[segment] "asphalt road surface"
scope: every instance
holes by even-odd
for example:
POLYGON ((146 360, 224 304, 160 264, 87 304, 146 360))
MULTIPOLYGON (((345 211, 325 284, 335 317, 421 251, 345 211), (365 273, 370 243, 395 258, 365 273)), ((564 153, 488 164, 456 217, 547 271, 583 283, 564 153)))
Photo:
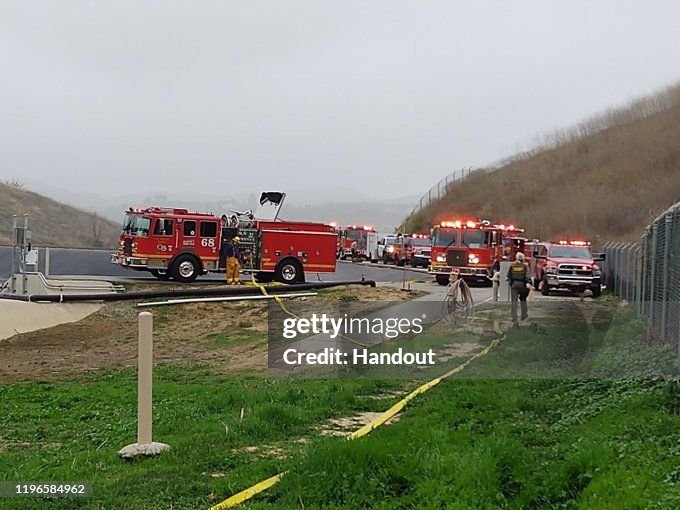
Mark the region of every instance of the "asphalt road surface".
MULTIPOLYGON (((104 250, 70 249, 50 248, 50 276, 57 276, 75 275, 80 276, 95 276, 125 278, 146 278, 156 280, 149 273, 130 270, 121 267, 110 262, 110 251, 104 250)), ((319 278, 324 281, 359 280, 363 277, 368 280, 373 280, 381 282, 401 282, 405 276, 407 280, 430 281, 431 277, 419 271, 413 271, 392 266, 380 267, 358 263, 339 261, 335 273, 329 274, 320 274, 319 278)), ((4 280, 9 277, 11 270, 11 247, 0 246, 0 280, 4 280)), ((223 274, 211 274, 199 278, 198 281, 215 280, 225 279, 223 274)), ((44 272, 44 249, 39 249, 39 270, 44 272)), ((306 281, 316 281, 318 276, 314 273, 306 273, 306 281)))

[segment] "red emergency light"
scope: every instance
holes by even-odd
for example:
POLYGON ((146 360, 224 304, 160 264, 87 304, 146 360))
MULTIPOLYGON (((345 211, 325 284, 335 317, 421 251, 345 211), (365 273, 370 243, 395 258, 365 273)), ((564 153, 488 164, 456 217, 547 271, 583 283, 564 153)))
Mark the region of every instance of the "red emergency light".
POLYGON ((446 220, 440 222, 439 226, 446 228, 476 228, 480 226, 480 222, 472 220, 467 220, 464 222, 461 220, 446 220))
POLYGON ((449 228, 459 228, 463 225, 462 224, 460 220, 458 220, 452 221, 449 220, 445 221, 441 221, 440 223, 440 227, 449 228))
POLYGON ((580 246, 590 246, 591 243, 589 241, 575 240, 571 241, 567 240, 559 240, 557 244, 563 245, 580 246))

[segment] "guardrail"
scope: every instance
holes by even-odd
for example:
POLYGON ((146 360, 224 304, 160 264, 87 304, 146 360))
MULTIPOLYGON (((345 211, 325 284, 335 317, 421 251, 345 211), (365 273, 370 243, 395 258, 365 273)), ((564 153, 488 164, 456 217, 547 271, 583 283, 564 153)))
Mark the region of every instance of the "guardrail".
POLYGON ((606 243, 603 248, 607 258, 604 264, 604 277, 608 289, 633 304, 641 315, 647 317, 647 343, 678 343, 678 358, 680 362, 680 201, 656 218, 646 229, 638 242, 630 243, 606 243))

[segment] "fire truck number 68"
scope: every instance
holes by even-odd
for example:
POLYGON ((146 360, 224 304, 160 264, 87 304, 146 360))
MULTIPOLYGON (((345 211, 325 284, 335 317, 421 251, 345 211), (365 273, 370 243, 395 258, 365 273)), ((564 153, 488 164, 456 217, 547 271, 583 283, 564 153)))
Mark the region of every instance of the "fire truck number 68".
POLYGON ((215 246, 215 240, 212 238, 205 238, 201 240, 201 245, 204 247, 209 247, 214 248, 215 246))

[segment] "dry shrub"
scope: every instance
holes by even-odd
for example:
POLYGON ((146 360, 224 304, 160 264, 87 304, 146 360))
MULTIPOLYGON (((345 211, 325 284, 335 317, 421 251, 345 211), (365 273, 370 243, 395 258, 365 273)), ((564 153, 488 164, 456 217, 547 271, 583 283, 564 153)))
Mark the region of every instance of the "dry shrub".
POLYGON ((680 199, 680 82, 654 95, 638 99, 621 108, 609 110, 573 128, 556 132, 544 138, 540 147, 505 160, 496 167, 473 172, 469 178, 452 186, 444 197, 406 220, 407 230, 427 231, 431 225, 446 217, 461 216, 481 217, 501 222, 512 222, 526 227, 528 235, 546 239, 564 236, 584 236, 594 241, 636 239, 646 225, 659 213, 680 199))

